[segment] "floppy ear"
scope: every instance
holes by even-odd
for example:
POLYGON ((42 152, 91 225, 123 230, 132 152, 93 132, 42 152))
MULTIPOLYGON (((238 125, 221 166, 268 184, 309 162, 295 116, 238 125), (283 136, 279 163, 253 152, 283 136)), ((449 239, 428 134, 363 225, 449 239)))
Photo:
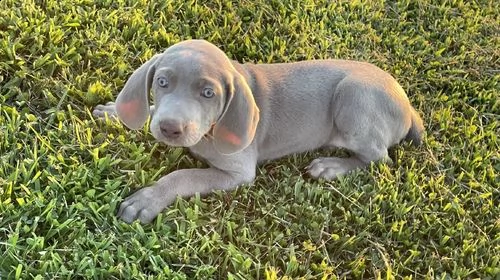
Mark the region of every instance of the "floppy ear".
POLYGON ((259 110, 256 104, 252 93, 246 81, 238 72, 233 79, 233 83, 226 97, 225 107, 223 113, 214 128, 214 144, 216 149, 223 154, 230 154, 238 152, 247 147, 253 140, 259 119, 259 110))
POLYGON ((155 65, 160 55, 155 55, 149 60, 133 72, 127 81, 124 87, 119 94, 115 103, 117 114, 120 120, 128 127, 132 129, 140 129, 146 121, 149 115, 149 107, 148 98, 152 83, 152 81, 155 71, 155 65))

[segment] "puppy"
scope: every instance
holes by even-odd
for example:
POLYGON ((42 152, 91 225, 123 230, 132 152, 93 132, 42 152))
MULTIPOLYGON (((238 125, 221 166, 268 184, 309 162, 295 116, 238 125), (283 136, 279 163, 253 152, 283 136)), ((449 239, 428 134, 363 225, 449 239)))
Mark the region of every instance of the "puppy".
POLYGON ((217 189, 230 190, 241 184, 254 181, 258 162, 325 147, 336 147, 348 149, 353 155, 347 158, 325 157, 314 159, 308 167, 308 172, 312 177, 330 180, 356 169, 365 167, 374 161, 390 161, 387 149, 405 139, 420 145, 424 128, 421 118, 411 105, 403 89, 392 76, 372 64, 345 60, 319 60, 280 64, 241 64, 228 58, 219 48, 204 40, 187 40, 169 47, 164 53, 156 55, 137 69, 130 77, 114 103, 97 106, 93 113, 99 118, 107 114, 116 116, 130 129, 140 129, 151 114, 150 128, 154 138, 168 145, 187 147, 196 156, 205 160, 211 168, 177 170, 159 179, 154 185, 143 188, 130 196, 121 204, 118 214, 120 218, 129 223, 137 219, 144 223, 150 222, 179 196, 188 197, 196 193, 205 194, 217 189), (154 97, 154 106, 150 107, 147 100, 151 90, 154 97))

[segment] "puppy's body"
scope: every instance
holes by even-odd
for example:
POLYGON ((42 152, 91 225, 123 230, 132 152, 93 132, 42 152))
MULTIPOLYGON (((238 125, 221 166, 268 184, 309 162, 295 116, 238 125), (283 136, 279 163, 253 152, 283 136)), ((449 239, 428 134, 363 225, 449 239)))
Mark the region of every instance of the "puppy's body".
POLYGON ((139 219, 143 222, 149 222, 178 196, 189 196, 195 193, 207 193, 215 189, 231 189, 242 183, 253 182, 257 162, 324 147, 339 147, 347 149, 354 154, 349 158, 317 158, 309 165, 308 172, 313 177, 331 179, 355 169, 363 167, 373 161, 389 161, 387 149, 405 138, 412 140, 414 144, 420 144, 423 128, 422 121, 410 104, 404 91, 392 76, 372 64, 341 60, 324 60, 279 64, 241 64, 230 60, 216 47, 204 41, 193 40, 179 43, 171 47, 164 53, 153 58, 134 72, 117 99, 116 105, 100 106, 93 113, 101 117, 105 111, 114 115, 116 110, 120 119, 131 128, 142 127, 148 113, 147 94, 151 88, 155 95, 155 108, 151 121, 152 134, 157 139, 171 145, 188 147, 193 154, 207 161, 212 168, 179 170, 164 176, 154 186, 142 189, 128 198, 120 207, 119 216, 128 222, 139 219))
MULTIPOLYGON (((348 148, 345 142, 346 134, 364 132, 369 135, 380 134, 375 140, 382 140, 379 144, 388 147, 398 143, 407 135, 412 124, 412 115, 418 123, 418 115, 413 115, 413 110, 403 90, 392 76, 372 64, 360 62, 340 60, 319 60, 280 64, 253 64, 235 65, 237 70, 244 75, 249 84, 261 113, 261 118, 270 121, 259 123, 255 141, 259 155, 259 160, 275 159, 293 153, 308 151, 322 147, 339 147, 348 148)), ((421 140, 411 139, 416 142, 421 140)))

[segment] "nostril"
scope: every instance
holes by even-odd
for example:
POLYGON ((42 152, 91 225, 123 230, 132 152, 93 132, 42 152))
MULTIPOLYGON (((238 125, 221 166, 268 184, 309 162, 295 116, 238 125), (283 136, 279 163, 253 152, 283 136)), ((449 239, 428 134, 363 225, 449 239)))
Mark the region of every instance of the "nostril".
POLYGON ((164 126, 160 126, 160 130, 162 134, 166 136, 168 133, 168 129, 164 126))
POLYGON ((183 133, 183 127, 179 122, 175 121, 162 121, 160 124, 160 130, 163 135, 168 138, 176 138, 180 137, 183 133))

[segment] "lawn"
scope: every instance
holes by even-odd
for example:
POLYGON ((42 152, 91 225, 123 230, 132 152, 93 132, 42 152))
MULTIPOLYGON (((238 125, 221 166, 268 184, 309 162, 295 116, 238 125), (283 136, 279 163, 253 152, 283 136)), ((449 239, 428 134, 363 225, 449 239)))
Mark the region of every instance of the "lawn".
POLYGON ((496 1, 329 1, 301 0, 127 1, 53 0, 39 1, 1 0, 0 5, 0 279, 377 279, 500 279, 500 144, 500 12, 496 1), (371 62, 393 74, 407 92, 412 103, 425 119, 426 135, 421 148, 403 144, 391 150, 394 165, 378 164, 333 181, 315 181, 305 176, 305 168, 314 157, 339 151, 316 151, 269 162, 259 166, 255 183, 230 192, 215 192, 209 196, 178 200, 149 225, 127 224, 115 218, 120 203, 128 194, 176 169, 205 166, 182 149, 156 143, 147 128, 132 132, 118 122, 94 120, 90 113, 95 105, 113 100, 133 70, 156 53, 183 39, 205 38, 223 49, 231 58, 244 62, 266 63, 328 58, 352 59, 371 62))

